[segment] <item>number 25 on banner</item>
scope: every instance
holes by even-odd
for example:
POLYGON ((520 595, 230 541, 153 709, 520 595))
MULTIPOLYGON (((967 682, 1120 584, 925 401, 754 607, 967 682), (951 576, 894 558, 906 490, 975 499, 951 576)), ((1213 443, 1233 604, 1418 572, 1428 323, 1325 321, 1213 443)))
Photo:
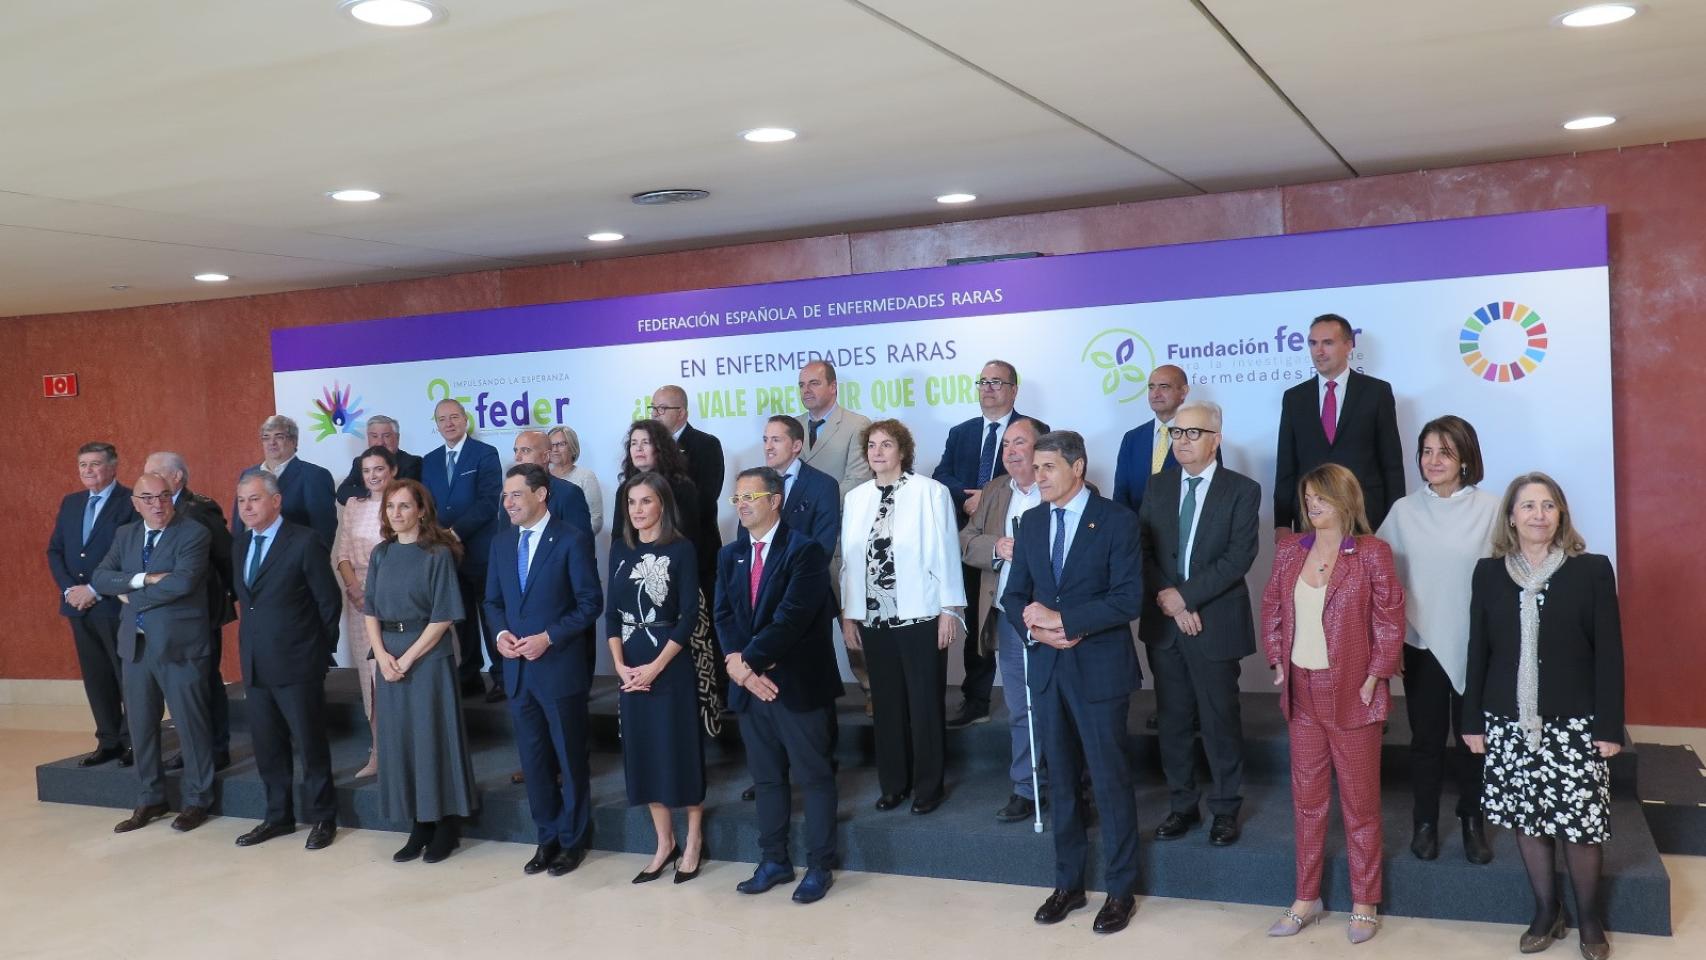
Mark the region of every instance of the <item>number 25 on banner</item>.
POLYGON ((76 374, 55 374, 43 376, 43 395, 47 398, 65 398, 78 396, 78 379, 76 374))

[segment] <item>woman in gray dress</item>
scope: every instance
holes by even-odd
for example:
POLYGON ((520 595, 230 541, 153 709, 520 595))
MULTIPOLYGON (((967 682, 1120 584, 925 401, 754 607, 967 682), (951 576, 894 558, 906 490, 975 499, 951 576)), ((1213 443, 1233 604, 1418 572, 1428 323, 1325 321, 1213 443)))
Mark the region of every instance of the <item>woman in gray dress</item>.
POLYGON ((381 811, 386 818, 414 823, 408 841, 392 858, 402 863, 423 855, 428 864, 446 859, 459 843, 459 818, 473 814, 477 800, 464 720, 460 707, 452 643, 442 642, 452 624, 464 616, 455 570, 460 544, 450 532, 439 526, 431 494, 417 480, 395 480, 385 488, 380 542, 370 556, 365 593, 365 625, 379 677, 376 693, 381 811))

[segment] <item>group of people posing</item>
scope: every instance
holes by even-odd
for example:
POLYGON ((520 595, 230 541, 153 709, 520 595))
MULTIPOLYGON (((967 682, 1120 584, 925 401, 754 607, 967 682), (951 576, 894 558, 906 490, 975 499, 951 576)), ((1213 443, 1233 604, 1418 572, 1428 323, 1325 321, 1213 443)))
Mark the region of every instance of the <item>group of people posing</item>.
POLYGON ((1443 415, 1421 429, 1412 460, 1423 484, 1409 495, 1391 385, 1348 368, 1355 332, 1341 316, 1320 316, 1308 336, 1317 375, 1282 398, 1273 499, 1275 562, 1257 609, 1245 581, 1259 551, 1261 485, 1223 464, 1221 408, 1191 399, 1185 371, 1163 365, 1148 380, 1151 419, 1123 436, 1110 498, 1088 483, 1085 438, 1016 411, 1019 374, 1006 360, 986 363, 976 381, 982 414, 954 427, 934 472, 918 473, 911 430, 840 407, 834 366, 814 361, 800 371, 801 417, 771 416, 762 433, 764 464, 739 471, 730 501, 740 529, 723 545, 716 521, 726 468, 720 441, 689 424, 685 391, 664 386, 627 434, 602 580, 594 548, 605 500, 570 428, 518 433, 507 470, 454 399, 434 409, 442 445, 420 458, 401 451, 397 421, 376 415, 345 480, 296 457, 297 425, 278 415, 261 426, 263 461, 240 476, 229 527, 217 503, 190 491, 182 457, 153 453, 132 488, 117 483, 117 450, 97 441, 78 451, 82 491, 65 497, 48 551, 96 720, 98 747, 81 764, 136 763, 143 793, 120 833, 167 814, 164 769, 183 766, 181 831, 206 821, 215 771, 230 762, 219 628, 235 619, 257 767, 267 787, 266 820, 236 839, 244 847, 295 831, 292 754, 303 760, 310 850, 333 842, 336 810, 325 723, 324 676, 342 624, 357 666, 374 748, 359 776, 377 776, 384 815, 414 825, 396 860, 447 858, 479 801, 460 700, 508 701, 538 844, 524 871, 562 876, 580 865, 589 843, 588 697, 601 637, 617 675, 628 801, 650 807, 657 850, 634 882, 693 880, 703 864, 704 738, 738 715, 760 827, 760 864, 739 891, 758 894, 796 878, 787 848, 792 785, 803 792, 807 865, 793 899, 815 902, 834 884, 839 639, 872 715, 879 783, 874 809, 928 815, 947 799, 946 732, 989 720, 994 675, 1002 673, 1011 730, 1011 794, 997 820, 1052 822, 1057 876, 1035 920, 1054 924, 1085 904, 1088 806, 1100 819, 1107 897, 1092 926, 1100 934, 1124 929, 1134 911, 1139 842, 1127 714, 1141 677, 1132 630, 1147 648, 1170 811, 1152 837, 1180 841, 1209 815, 1208 844, 1235 845, 1243 796, 1239 661, 1262 649, 1289 728, 1297 854, 1295 901, 1268 932, 1289 937, 1317 919, 1331 779, 1337 775, 1355 899, 1346 932, 1354 944, 1376 935, 1382 896, 1381 745, 1393 678, 1402 674, 1412 737, 1413 855, 1439 856, 1442 780, 1453 773, 1465 857, 1489 862, 1484 820, 1515 831, 1536 904, 1523 951, 1548 947, 1567 926, 1554 878, 1560 844, 1574 890, 1583 956, 1608 955, 1597 890, 1610 813, 1608 761, 1623 740, 1622 662, 1613 567, 1585 549, 1560 486, 1542 472, 1515 477, 1500 497, 1484 490, 1480 440, 1467 420, 1443 415), (945 709, 948 652, 960 643, 966 675, 957 712, 945 709), (162 704, 172 706, 181 756, 160 757, 162 704), (1212 779, 1199 785, 1193 765, 1199 731, 1212 779))

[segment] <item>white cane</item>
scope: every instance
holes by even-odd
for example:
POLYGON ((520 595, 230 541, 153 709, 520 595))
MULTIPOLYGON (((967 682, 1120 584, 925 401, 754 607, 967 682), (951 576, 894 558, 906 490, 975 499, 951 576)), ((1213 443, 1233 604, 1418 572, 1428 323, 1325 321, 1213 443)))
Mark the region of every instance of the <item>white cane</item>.
MULTIPOLYGON (((1023 663, 1023 676, 1030 763, 1033 792, 1033 832, 1039 834, 1043 831, 1041 815, 1042 790, 1038 773, 1038 756, 1035 730, 1034 711, 1029 683, 1029 645, 1024 639, 1020 638, 1023 663)), ((1019 516, 1012 519, 1013 539, 1017 541, 1019 530, 1019 516)))

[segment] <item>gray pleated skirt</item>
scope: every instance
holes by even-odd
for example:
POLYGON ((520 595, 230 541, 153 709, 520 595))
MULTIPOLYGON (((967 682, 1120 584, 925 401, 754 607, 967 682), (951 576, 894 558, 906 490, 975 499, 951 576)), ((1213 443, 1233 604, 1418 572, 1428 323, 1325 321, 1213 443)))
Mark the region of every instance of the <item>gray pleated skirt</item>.
MULTIPOLYGON (((401 683, 392 683, 377 675, 375 699, 381 814, 390 821, 437 821, 446 816, 470 816, 479 805, 453 658, 446 655, 419 661, 401 683)), ((399 638, 399 652, 414 640, 399 638)))

